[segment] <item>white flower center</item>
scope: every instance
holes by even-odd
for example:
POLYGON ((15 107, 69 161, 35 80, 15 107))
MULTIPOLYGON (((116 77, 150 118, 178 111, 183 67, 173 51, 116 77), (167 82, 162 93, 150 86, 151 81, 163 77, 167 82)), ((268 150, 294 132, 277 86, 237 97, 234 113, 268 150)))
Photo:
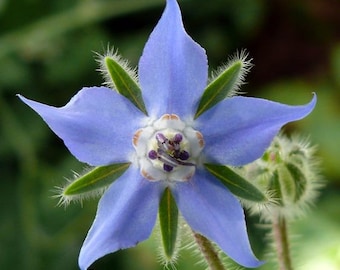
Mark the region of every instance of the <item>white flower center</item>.
POLYGON ((159 119, 144 128, 137 130, 134 135, 133 140, 133 144, 136 151, 141 173, 143 177, 151 181, 186 181, 190 180, 194 173, 202 150, 204 146, 204 142, 202 134, 191 127, 186 125, 176 114, 165 114, 159 119))

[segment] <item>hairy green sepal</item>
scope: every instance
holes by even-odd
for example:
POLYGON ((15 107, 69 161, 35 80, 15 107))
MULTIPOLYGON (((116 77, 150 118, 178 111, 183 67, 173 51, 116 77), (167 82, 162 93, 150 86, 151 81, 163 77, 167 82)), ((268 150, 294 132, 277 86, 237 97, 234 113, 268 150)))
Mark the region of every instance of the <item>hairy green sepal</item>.
POLYGON ((208 85, 205 90, 202 96, 200 101, 195 115, 195 119, 197 118, 206 111, 227 97, 227 96, 232 94, 240 80, 241 71, 243 66, 242 61, 238 60, 231 64, 208 85))
POLYGON ((286 202, 291 202, 296 203, 305 195, 307 187, 307 180, 304 174, 299 167, 294 164, 290 163, 286 163, 278 168, 277 172, 274 174, 275 178, 272 178, 269 186, 269 190, 273 193, 278 201, 282 201, 281 206, 286 202))
POLYGON ((105 65, 107 69, 113 83, 117 91, 128 99, 140 110, 147 116, 147 112, 142 96, 141 90, 136 82, 129 74, 120 63, 116 61, 108 55, 105 59, 105 65))
POLYGON ((204 164, 205 168, 212 174, 217 178, 235 195, 242 198, 246 199, 250 201, 259 202, 263 202, 267 200, 266 196, 258 189, 253 185, 231 169, 226 166, 222 165, 208 164, 204 164))
POLYGON ((295 190, 294 202, 298 202, 303 195, 305 194, 307 187, 307 179, 306 179, 304 174, 300 169, 299 167, 291 163, 287 163, 286 166, 291 175, 294 180, 295 188, 295 190))
POLYGON ((177 233, 178 219, 178 209, 173 197, 169 189, 170 188, 166 188, 161 199, 160 203, 159 212, 160 226, 163 246, 164 250, 164 254, 167 260, 171 261, 171 259, 175 256, 176 246, 177 233))
POLYGON ((120 163, 106 166, 102 166, 96 167, 87 173, 81 176, 75 180, 71 183, 64 189, 63 194, 67 196, 79 195, 99 189, 105 187, 109 185, 118 178, 127 170, 131 163, 120 163))
POLYGON ((280 182, 279 175, 278 171, 275 171, 272 175, 269 180, 268 190, 270 191, 271 195, 280 206, 282 206, 284 205, 282 192, 280 182))

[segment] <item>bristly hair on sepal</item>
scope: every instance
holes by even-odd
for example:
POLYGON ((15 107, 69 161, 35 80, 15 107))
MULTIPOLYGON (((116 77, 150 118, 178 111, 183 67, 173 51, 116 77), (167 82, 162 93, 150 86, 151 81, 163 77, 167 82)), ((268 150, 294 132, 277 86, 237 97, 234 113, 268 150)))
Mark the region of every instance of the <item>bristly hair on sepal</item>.
POLYGON ((92 170, 92 167, 87 167, 89 168, 85 168, 82 174, 76 173, 78 172, 72 171, 73 175, 71 179, 65 177, 66 183, 62 186, 55 186, 53 190, 51 191, 55 194, 51 197, 58 199, 57 207, 58 206, 64 206, 65 208, 69 206, 71 202, 75 203, 79 203, 83 206, 83 201, 89 199, 93 199, 101 197, 103 195, 107 188, 107 186, 99 188, 79 194, 71 194, 73 195, 66 194, 65 190, 77 179, 78 179, 83 175, 84 175, 92 170))
POLYGON ((245 50, 241 50, 232 56, 227 63, 219 68, 214 72, 213 72, 208 84, 205 89, 198 104, 198 106, 195 115, 195 119, 213 107, 220 102, 226 99, 241 93, 240 88, 245 82, 245 76, 250 70, 252 66, 252 59, 248 59, 248 54, 245 50))
POLYGON ((95 197, 102 194, 111 183, 120 177, 129 167, 131 163, 117 163, 113 164, 104 166, 99 166, 86 169, 82 174, 74 173, 73 180, 69 180, 65 186, 61 188, 57 188, 58 193, 59 194, 55 196, 60 198, 59 205, 67 205, 71 201, 82 201, 83 199, 95 197))
MULTIPOLYGON (((183 253, 185 252, 190 253, 190 255, 193 259, 195 261, 195 265, 199 266, 200 269, 210 270, 211 268, 200 248, 194 236, 194 232, 190 228, 184 221, 183 223, 184 225, 182 229, 183 233, 182 247, 183 253)), ((236 263, 221 250, 214 242, 210 242, 215 252, 222 264, 225 268, 223 269, 234 270, 244 270, 244 268, 236 263)))
MULTIPOLYGON (((238 197, 243 207, 248 210, 251 215, 256 215, 265 211, 269 211, 269 210, 271 207, 279 205, 279 203, 273 192, 269 190, 265 190, 264 193, 266 200, 262 202, 256 202, 248 200, 238 197)), ((262 218, 262 216, 259 217, 262 218)))
POLYGON ((127 61, 122 58, 119 54, 112 49, 107 48, 107 53, 103 55, 97 54, 98 56, 97 62, 98 62, 100 67, 99 70, 102 74, 104 78, 104 85, 116 91, 120 94, 125 97, 137 107, 140 111, 146 115, 148 114, 143 98, 141 89, 138 83, 137 74, 136 69, 130 68, 127 61))
POLYGON ((96 57, 95 59, 98 64, 99 64, 99 68, 96 70, 101 73, 104 80, 103 85, 109 88, 113 89, 117 91, 117 89, 106 66, 106 58, 110 58, 112 59, 120 65, 129 75, 135 82, 138 85, 138 81, 137 68, 132 68, 129 64, 128 60, 123 58, 118 52, 119 51, 115 49, 108 44, 106 50, 104 54, 101 54, 97 52, 94 52, 96 57))
POLYGON ((212 72, 212 73, 209 79, 209 83, 213 81, 218 77, 231 66, 235 64, 236 62, 240 62, 241 64, 241 69, 237 79, 234 83, 234 84, 233 88, 229 92, 227 97, 231 97, 237 95, 244 94, 244 92, 241 92, 240 89, 242 85, 246 84, 245 80, 246 76, 254 65, 252 62, 254 58, 249 58, 249 54, 246 49, 243 49, 239 51, 238 50, 232 55, 228 57, 227 63, 222 65, 212 72))
POLYGON ((157 261, 167 270, 176 270, 177 268, 177 263, 180 256, 181 250, 183 249, 182 244, 183 246, 183 227, 185 223, 182 217, 179 214, 178 225, 177 237, 176 242, 175 249, 171 257, 167 256, 163 247, 163 242, 161 234, 160 221, 158 217, 157 222, 155 226, 153 234, 158 247, 156 252, 157 254, 157 261))

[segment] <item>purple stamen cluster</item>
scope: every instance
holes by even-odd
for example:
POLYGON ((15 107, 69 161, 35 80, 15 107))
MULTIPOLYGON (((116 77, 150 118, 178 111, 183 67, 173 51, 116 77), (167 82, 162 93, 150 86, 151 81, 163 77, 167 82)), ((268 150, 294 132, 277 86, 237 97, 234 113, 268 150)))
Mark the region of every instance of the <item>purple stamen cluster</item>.
POLYGON ((158 146, 157 150, 152 150, 148 152, 148 157, 153 160, 157 159, 163 162, 163 169, 168 172, 172 172, 173 168, 179 165, 194 166, 194 164, 187 162, 183 162, 189 159, 190 156, 188 152, 184 150, 181 150, 180 144, 183 140, 183 136, 179 133, 175 134, 172 139, 168 139, 165 135, 161 133, 156 133, 157 146, 158 146))

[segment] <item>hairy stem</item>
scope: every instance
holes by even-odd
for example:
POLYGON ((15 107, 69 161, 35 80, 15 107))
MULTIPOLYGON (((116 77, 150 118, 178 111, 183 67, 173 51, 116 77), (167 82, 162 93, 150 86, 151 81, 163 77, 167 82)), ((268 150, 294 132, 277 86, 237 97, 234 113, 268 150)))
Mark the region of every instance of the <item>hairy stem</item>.
POLYGON ((284 217, 278 217, 278 216, 273 218, 273 233, 274 239, 276 246, 277 257, 280 270, 293 270, 290 254, 289 245, 288 234, 287 229, 287 225, 286 221, 284 217))
POLYGON ((210 270, 227 270, 224 266, 212 244, 208 239, 203 236, 199 234, 194 232, 194 238, 196 242, 208 265, 210 270))

